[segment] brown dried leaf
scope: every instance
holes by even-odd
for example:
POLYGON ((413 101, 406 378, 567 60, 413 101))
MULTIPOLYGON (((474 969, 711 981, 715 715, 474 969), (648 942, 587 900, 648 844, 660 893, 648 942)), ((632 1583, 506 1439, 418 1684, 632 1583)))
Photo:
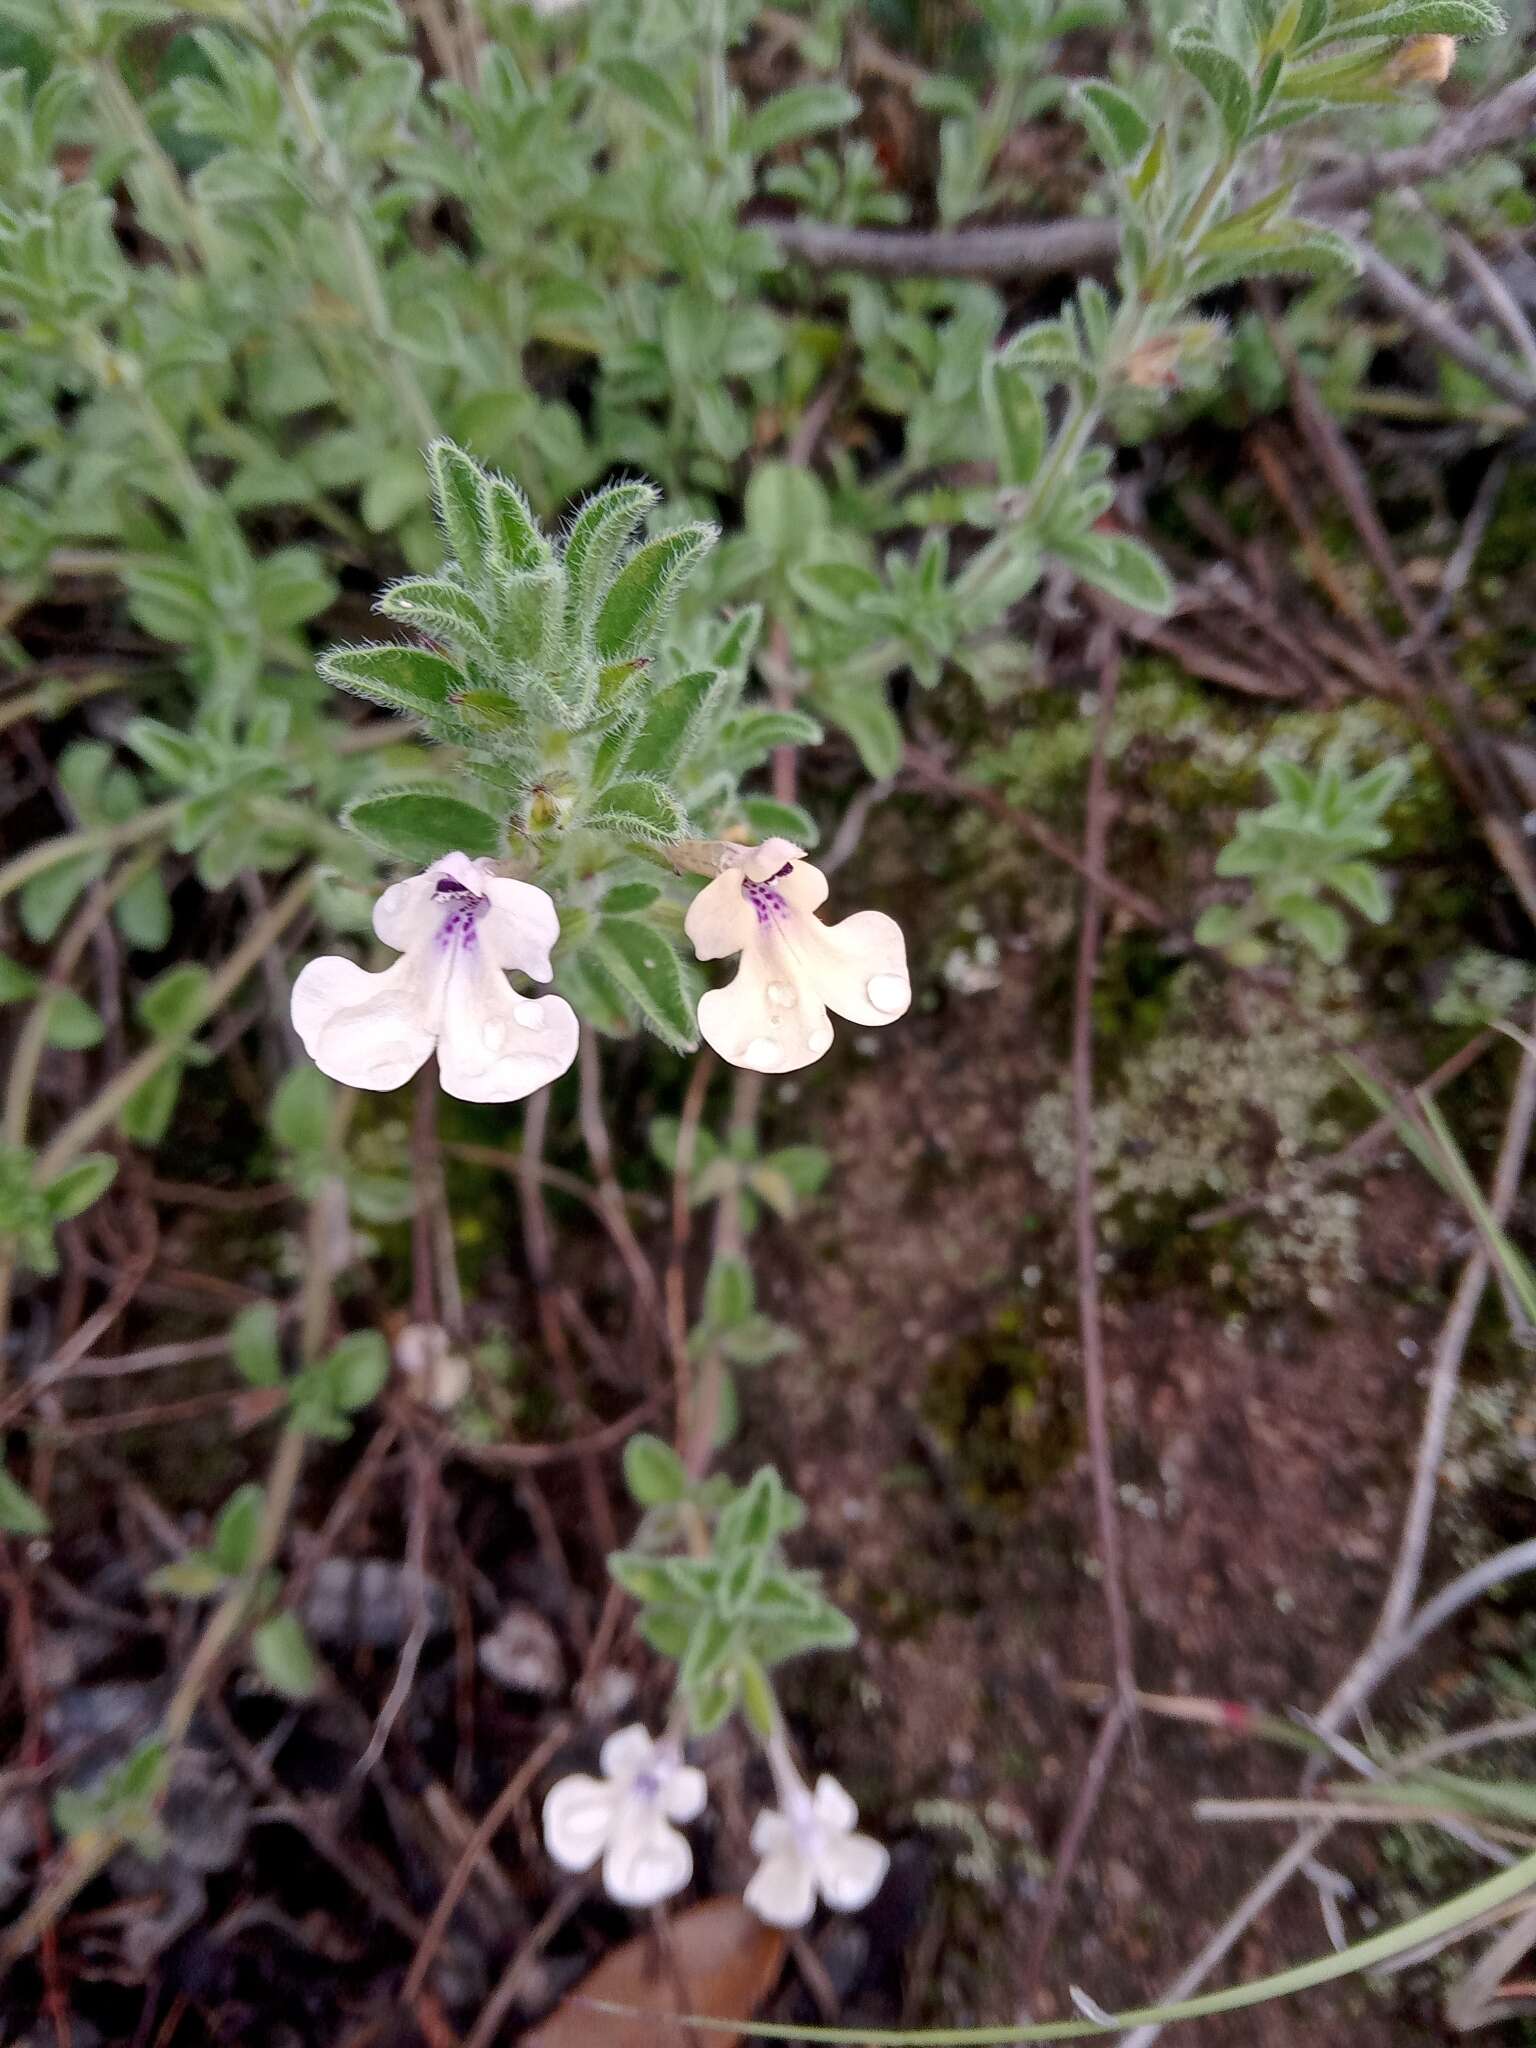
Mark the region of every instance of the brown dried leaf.
MULTIPOLYGON (((665 2048, 672 2040, 683 2048, 685 2033, 665 2026, 665 2017, 685 2013, 743 2020, 753 2017, 778 1979, 785 1947, 783 1934, 762 1924, 736 1899, 719 1899, 693 1906, 670 1918, 663 1943, 649 1930, 605 1957, 541 2026, 523 2037, 523 2048, 665 2048), (636 2008, 634 2014, 622 2017, 592 2010, 592 1999, 636 2008)), ((736 2048, 741 2036, 711 2035, 720 2048, 736 2048)))

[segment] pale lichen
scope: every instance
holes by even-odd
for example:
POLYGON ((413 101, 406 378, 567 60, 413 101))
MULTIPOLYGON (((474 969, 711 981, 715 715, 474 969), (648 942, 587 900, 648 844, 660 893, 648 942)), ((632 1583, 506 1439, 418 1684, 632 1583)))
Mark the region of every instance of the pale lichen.
MULTIPOLYGON (((1304 1162, 1338 1148, 1346 1134, 1327 1107, 1342 1085, 1334 1049, 1359 1034, 1353 977, 1308 964, 1285 996, 1251 983, 1226 1005, 1209 971, 1197 964, 1179 971, 1161 1029, 1147 1046, 1127 1059, 1116 1081, 1101 1088, 1092 1126, 1095 1197, 1108 1243, 1137 1242, 1176 1211, 1212 1203, 1258 1201, 1258 1209, 1243 1217, 1237 1243, 1219 1256, 1226 1280, 1237 1278, 1231 1252, 1239 1253, 1245 1294, 1258 1301, 1295 1293, 1298 1281, 1313 1307, 1327 1311, 1341 1289, 1358 1279, 1359 1204, 1349 1190, 1316 1184, 1304 1162)), ((1052 1188, 1065 1196, 1073 1185, 1074 1145, 1070 1092, 1063 1087, 1040 1099, 1026 1121, 1023 1143, 1033 1167, 1052 1188)))

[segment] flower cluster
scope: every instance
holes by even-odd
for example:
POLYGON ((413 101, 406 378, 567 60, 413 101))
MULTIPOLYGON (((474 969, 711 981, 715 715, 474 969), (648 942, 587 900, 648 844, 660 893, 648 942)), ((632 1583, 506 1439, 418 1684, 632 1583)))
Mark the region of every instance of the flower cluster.
MULTIPOLYGON (((524 997, 506 979, 512 970, 547 983, 560 922, 552 898, 536 886, 496 874, 493 862, 452 853, 385 891, 374 908, 374 931, 401 959, 376 974, 339 955, 315 959, 300 972, 292 996, 293 1023, 306 1050, 325 1074, 352 1087, 383 1090, 401 1086, 436 1052, 442 1086, 453 1096, 476 1103, 515 1101, 560 1077, 577 1054, 578 1019, 561 996, 524 997)), ((701 961, 740 954, 735 980, 699 1001, 698 1026, 706 1042, 732 1064, 766 1073, 787 1073, 819 1059, 834 1042, 828 1012, 869 1027, 887 1024, 904 1014, 912 999, 904 941, 893 918, 868 910, 828 927, 815 914, 827 897, 827 880, 792 843, 774 837, 756 848, 720 848, 718 871, 692 902, 684 926, 701 961)))
MULTIPOLYGON (((601 1778, 579 1773, 559 1780, 546 1797, 542 1818, 546 1848, 560 1868, 581 1874, 601 1862, 603 1887, 614 1902, 633 1908, 653 1906, 683 1890, 693 1873, 692 1851, 678 1824, 696 1819, 704 1809, 708 1789, 702 1772, 684 1762, 674 1740, 655 1741, 642 1726, 632 1724, 609 1737, 600 1753, 601 1778)), ((835 1911, 859 1911, 877 1894, 887 1872, 890 1857, 882 1844, 856 1832, 857 1808, 841 1784, 825 1773, 809 1791, 777 1739, 768 1748, 781 1804, 758 1815, 750 1840, 760 1865, 744 1891, 745 1904, 773 1927, 798 1928, 810 1921, 818 1896, 835 1911)))

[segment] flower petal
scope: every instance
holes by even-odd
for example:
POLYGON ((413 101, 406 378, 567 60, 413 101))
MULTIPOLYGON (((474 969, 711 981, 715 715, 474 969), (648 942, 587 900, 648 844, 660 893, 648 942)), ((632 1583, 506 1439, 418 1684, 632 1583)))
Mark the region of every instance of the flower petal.
POLYGON ((889 1867, 889 1853, 883 1845, 864 1834, 839 1835, 824 1843, 816 1859, 816 1882, 827 1904, 838 1911, 855 1912, 866 1906, 879 1890, 889 1867))
POLYGON ((550 955, 561 931, 555 903, 544 890, 521 880, 480 872, 477 885, 489 899, 490 908, 480 921, 477 935, 499 968, 518 970, 543 983, 551 980, 553 972, 550 955))
POLYGON ((858 1818, 858 1809, 852 1798, 834 1777, 824 1773, 818 1778, 812 1801, 814 1816, 829 1835, 846 1835, 855 1828, 858 1818))
POLYGON ((656 1760, 657 1745, 644 1725, 636 1722, 617 1730, 606 1739, 600 1751, 599 1764, 605 1777, 626 1784, 635 1777, 652 1768, 656 1760))
POLYGON ((750 1845, 755 1855, 764 1858, 776 1855, 792 1847, 796 1840, 793 1826, 784 1813, 777 1809, 769 1808, 760 1812, 754 1821, 750 1836, 750 1845))
POLYGON ((561 1868, 574 1872, 583 1872, 593 1867, 607 1846, 614 1829, 619 1794, 612 1785, 583 1773, 560 1779, 547 1796, 543 1811, 543 1833, 548 1854, 561 1868))
POLYGON ((726 957, 742 950, 754 937, 758 929, 756 914, 742 893, 742 869, 728 868, 706 884, 690 905, 684 920, 685 931, 700 961, 726 957))
POLYGON ((794 862, 789 871, 774 882, 774 886, 793 910, 808 916, 814 914, 826 901, 830 885, 821 870, 808 861, 796 851, 794 862))
POLYGON ((696 1819, 707 1804, 708 1788, 704 1773, 695 1767, 680 1763, 666 1774, 661 1795, 662 1809, 670 1821, 684 1823, 696 1819))
POLYGON ((620 1904, 636 1908, 652 1905, 681 1891, 691 1878, 693 1862, 690 1844, 648 1803, 622 1801, 617 1812, 614 1831, 603 1861, 603 1884, 610 1898, 620 1904))
POLYGON ((374 906, 372 922, 374 931, 382 942, 398 952, 405 952, 428 933, 435 915, 432 909, 433 882, 430 871, 396 882, 382 892, 374 906))
POLYGON ((795 1849, 788 1849, 766 1856, 744 1890, 744 1904, 761 1919, 771 1925, 783 1928, 802 1927, 809 1921, 814 1910, 816 1889, 815 1875, 809 1860, 795 1849))
POLYGON ((531 1000, 518 994, 478 945, 462 948, 454 959, 444 1004, 438 1053, 443 1088, 458 1099, 474 1102, 507 1102, 524 1098, 562 1075, 576 1057, 579 1029, 575 1014, 563 999, 554 995, 531 1000))
POLYGON ((795 955, 777 937, 750 944, 743 952, 736 978, 725 988, 709 991, 700 999, 697 1016, 701 1035, 724 1059, 737 1066, 765 1073, 784 1073, 804 1067, 822 1056, 833 1043, 833 1032, 816 988, 800 969, 795 955))
POLYGON ((445 877, 476 897, 484 893, 483 879, 475 862, 459 852, 442 857, 421 873, 398 882, 384 891, 374 907, 373 926, 379 939, 401 953, 431 937, 441 920, 442 904, 437 892, 438 880, 445 877))
POLYGON ((328 1077, 353 1087, 386 1091, 400 1086, 420 1068, 434 1048, 434 1034, 422 1020, 423 998, 411 961, 403 959, 384 973, 370 973, 341 956, 325 956, 307 963, 294 984, 291 1007, 292 1022, 307 1052, 328 1077))
POLYGON ((886 1025, 905 1013, 912 998, 904 937, 897 922, 882 912, 864 910, 829 928, 817 919, 796 917, 785 929, 785 941, 826 1007, 848 1020, 863 1025, 886 1025))
MULTIPOLYGON (((778 876, 782 868, 805 862, 804 850, 783 837, 773 836, 754 848, 744 850, 737 863, 741 871, 755 881, 767 881, 778 876)), ((826 892, 826 881, 813 869, 821 883, 822 899, 826 892)))

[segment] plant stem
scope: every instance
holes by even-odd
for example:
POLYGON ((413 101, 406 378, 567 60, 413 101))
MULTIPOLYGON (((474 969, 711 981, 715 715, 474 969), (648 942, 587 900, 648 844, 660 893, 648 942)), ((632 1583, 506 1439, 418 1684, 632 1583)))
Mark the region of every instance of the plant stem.
POLYGON ((228 1000, 236 988, 307 903, 313 883, 313 871, 305 868, 207 981, 187 1019, 174 1031, 155 1041, 124 1067, 93 1100, 77 1112, 52 1139, 39 1158, 35 1171, 44 1184, 57 1177, 117 1115, 129 1099, 173 1057, 180 1053, 195 1032, 228 1000))
MULTIPOLYGON (((308 1437, 290 1423, 281 1432, 265 1485, 262 1515, 252 1556, 241 1578, 226 1591, 206 1624, 168 1704, 158 1734, 172 1756, 185 1740, 204 1692, 220 1660, 249 1617, 253 1593, 280 1551, 301 1472, 308 1437)), ((108 1824, 69 1843, 61 1868, 0 1945, 0 1980, 46 1934, 79 1893, 109 1862, 124 1839, 108 1824)), ((300 1359, 311 1364, 323 1348, 330 1309, 332 1264, 328 1247, 334 1235, 334 1212, 338 1203, 345 1209, 345 1185, 333 1175, 323 1182, 310 1205, 304 1278, 300 1301, 300 1359)), ((338 1143, 351 1109, 352 1095, 344 1091, 337 1104, 333 1137, 338 1143)))
POLYGON ((0 705, 0 732, 34 715, 57 717, 77 704, 110 691, 129 687, 131 679, 128 675, 116 672, 100 672, 71 680, 60 677, 47 680, 31 689, 6 698, 0 705))
POLYGON ((273 60, 285 97, 307 143, 311 173, 332 205, 359 306, 380 353, 396 397, 411 422, 416 438, 424 444, 436 438, 440 431, 432 408, 423 391, 413 364, 403 350, 393 325, 382 278, 350 187, 337 166, 337 153, 325 130, 324 119, 298 58, 283 42, 285 25, 277 0, 268 0, 267 14, 279 44, 273 60))
POLYGON ((178 799, 152 806, 127 820, 59 835, 27 850, 0 868, 0 901, 16 891, 37 875, 66 860, 115 851, 169 830, 182 813, 182 801, 178 799))
MULTIPOLYGON (((7 1145, 24 1145, 34 1086, 47 1041, 50 1009, 59 994, 69 992, 69 979, 94 931, 114 904, 156 863, 161 849, 154 844, 123 865, 111 880, 95 887, 54 954, 48 974, 19 1033, 6 1085, 3 1121, 0 1136, 7 1145)), ((0 1349, 5 1334, 0 1327, 0 1349)))
MULTIPOLYGON (((866 2028, 850 2029, 718 2019, 702 2015, 678 2015, 677 2025, 706 2034, 732 2033, 742 2038, 844 2044, 849 2048, 1010 2048, 1022 2044, 1103 2038, 1128 2025, 1161 2024, 1242 2010, 1373 1969, 1428 1942, 1442 1943, 1536 1886, 1536 1854, 1531 1855, 1427 1912, 1348 1947, 1248 1983, 1162 2007, 1143 2008, 1098 2020, 1087 2019, 1031 2025, 909 2031, 866 2028)), ((634 2008, 592 1999, 592 2011, 630 2015, 634 2008)))

